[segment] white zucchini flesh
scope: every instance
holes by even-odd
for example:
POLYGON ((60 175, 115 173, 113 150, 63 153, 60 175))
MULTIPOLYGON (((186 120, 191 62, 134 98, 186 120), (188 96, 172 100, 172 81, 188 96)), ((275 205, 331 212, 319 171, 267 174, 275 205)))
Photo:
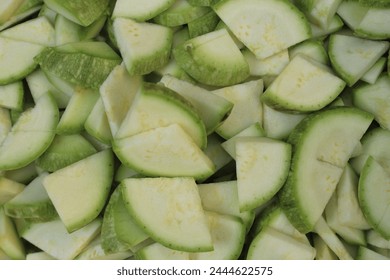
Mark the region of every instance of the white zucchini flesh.
POLYGON ((307 39, 311 36, 311 29, 304 15, 293 5, 289 1, 261 0, 231 0, 227 1, 221 1, 212 7, 218 15, 241 42, 259 58, 263 59, 286 49, 291 46, 307 39), (262 33, 262 37, 257 35, 262 33))
POLYGON ((201 202, 195 181, 191 178, 180 177, 182 178, 130 178, 122 181, 122 193, 124 201, 128 210, 135 220, 151 238, 165 246, 172 249, 193 252, 201 252, 213 250, 213 244, 206 218, 201 202))
POLYGON ((69 232, 73 232, 83 227, 92 221, 99 215, 105 204, 110 190, 113 177, 113 158, 111 150, 104 150, 58 170, 45 177, 43 184, 61 219, 69 232), (77 197, 74 193, 78 193, 77 197))
POLYGON ((154 0, 150 1, 136 0, 117 0, 112 14, 113 18, 120 17, 130 18, 139 21, 145 21, 150 19, 156 16, 167 9, 174 4, 175 0, 154 0))
POLYGON ((236 161, 237 183, 239 205, 240 211, 246 211, 259 207, 270 200, 279 190, 283 185, 287 177, 289 171, 291 158, 291 145, 287 143, 263 137, 249 137, 239 139, 236 143, 236 161))

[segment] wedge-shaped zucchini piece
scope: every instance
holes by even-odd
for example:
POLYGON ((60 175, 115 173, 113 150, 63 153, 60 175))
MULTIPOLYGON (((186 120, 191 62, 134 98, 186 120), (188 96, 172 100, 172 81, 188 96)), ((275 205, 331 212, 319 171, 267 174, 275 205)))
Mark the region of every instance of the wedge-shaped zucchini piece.
POLYGON ((329 61, 327 50, 325 49, 324 42, 318 39, 315 39, 311 40, 307 40, 296 45, 290 48, 289 49, 288 51, 290 59, 294 57, 299 54, 302 54, 319 62, 326 65, 330 62, 329 61))
POLYGON ((383 57, 382 57, 377 60, 377 61, 361 78, 361 80, 370 84, 374 84, 377 80, 387 65, 387 58, 383 57))
POLYGON ((110 190, 113 177, 113 156, 111 150, 104 150, 56 171, 45 177, 43 184, 61 219, 70 233, 85 226, 97 217, 100 213, 104 206, 110 190))
POLYGON ((96 141, 100 142, 108 147, 111 147, 111 142, 113 138, 109 124, 108 118, 105 110, 103 101, 101 96, 96 102, 86 120, 85 119, 84 127, 88 135, 92 137, 96 141))
POLYGON ((288 138, 288 142, 292 144, 294 152, 292 159, 290 171, 286 182, 280 194, 281 205, 289 219, 296 228, 304 233, 311 231, 323 212, 330 198, 334 191, 346 165, 357 144, 370 125, 373 119, 372 115, 359 109, 346 107, 339 107, 312 114, 298 124, 288 138))
POLYGON ((283 142, 263 137, 249 137, 239 139, 236 143, 236 162, 237 182, 239 205, 240 211, 245 211, 257 208, 270 200, 280 189, 283 185, 287 177, 289 171, 291 158, 291 145, 283 142))
POLYGON ((224 181, 222 182, 210 183, 198 184, 198 188, 200 197, 201 197, 202 205, 205 210, 225 215, 239 216, 240 214, 238 200, 237 181, 224 181))
POLYGON ((1 32, 0 36, 3 37, 15 40, 47 46, 55 46, 55 31, 53 27, 49 21, 46 17, 37 17, 7 29, 1 32))
POLYGON ((390 98, 389 100, 390 92, 390 77, 386 74, 382 74, 374 84, 362 84, 353 89, 352 99, 353 105, 374 115, 376 120, 382 128, 390 130, 390 98))
POLYGON ((318 260, 338 260, 338 258, 334 253, 319 235, 315 234, 314 233, 313 240, 313 245, 316 250, 316 255, 315 259, 318 260))
POLYGON ((23 103, 24 91, 23 84, 20 80, 16 82, 12 83, 6 85, 0 86, 0 106, 4 108, 16 110, 21 111, 23 110, 23 103))
POLYGON ((217 3, 213 8, 218 15, 241 42, 259 58, 263 59, 286 49, 291 46, 310 38, 311 34, 311 30, 306 18, 293 4, 288 1, 282 0, 228 0, 217 3))
POLYGON ((94 240, 89 243, 87 247, 85 247, 83 251, 74 259, 79 260, 122 260, 127 259, 133 256, 133 253, 129 250, 121 252, 116 253, 108 254, 103 250, 102 245, 101 237, 97 236, 94 240))
POLYGON ((143 83, 137 93, 127 114, 120 127, 118 132, 114 137, 118 139, 127 137, 155 128, 169 125, 175 123, 179 124, 192 138, 197 145, 202 148, 206 148, 207 136, 204 124, 199 115, 190 103, 175 92, 161 85, 149 83, 143 83))
POLYGON ((389 189, 390 187, 390 175, 371 155, 367 160, 360 175, 359 184, 358 195, 361 208, 369 224, 382 236, 387 239, 390 239, 390 209, 389 205, 390 193, 389 189))
POLYGON ((50 145, 55 135, 55 126, 58 124, 59 112, 53 97, 48 93, 39 98, 34 108, 24 111, 16 122, 7 136, 1 144, 0 149, 0 170, 11 170, 20 168, 28 165, 40 156, 50 145))
POLYGON ((253 76, 277 75, 281 74, 280 73, 290 61, 288 51, 284 50, 278 53, 264 59, 258 59, 250 50, 246 49, 242 51, 245 58, 248 63, 250 70, 250 74, 253 76))
POLYGON ((184 176, 193 177, 199 180, 207 178, 214 173, 215 167, 213 163, 197 145, 187 133, 177 124, 173 124, 168 126, 153 129, 126 138, 116 139, 113 143, 113 149, 116 154, 123 164, 137 171, 142 174, 150 176, 164 176, 171 177, 184 176))
POLYGON ((173 49, 173 53, 178 65, 182 68, 193 78, 198 81, 207 85, 218 86, 226 86, 235 84, 243 81, 249 77, 249 65, 229 34, 225 29, 221 29, 191 39, 186 41, 173 49))
POLYGON ((351 255, 340 239, 335 233, 329 226, 323 217, 321 216, 318 220, 314 227, 314 232, 318 234, 324 241, 329 247, 337 256, 340 260, 351 260, 353 259, 351 255))
POLYGON ((390 239, 386 239, 383 237, 376 231, 372 229, 368 231, 366 236, 367 238, 367 243, 378 248, 389 249, 390 249, 390 239))
POLYGON ((152 239, 171 249, 193 252, 201 252, 213 250, 213 245, 206 217, 201 202, 195 181, 191 178, 178 177, 174 178, 162 178, 131 178, 123 180, 121 185, 123 198, 129 212, 144 231, 150 235, 152 239))
POLYGON ((263 80, 255 80, 215 90, 212 93, 224 98, 234 104, 231 112, 221 125, 216 128, 216 132, 223 138, 228 139, 232 137, 254 123, 262 123, 262 104, 260 100, 260 96, 263 91, 263 80))
POLYGON ((226 151, 233 159, 236 159, 236 143, 239 139, 247 137, 261 137, 266 136, 264 130, 259 122, 251 125, 244 129, 221 144, 221 145, 226 151))
POLYGON ((295 238, 272 228, 273 227, 266 227, 259 232, 250 244, 246 258, 246 259, 251 260, 313 260, 315 256, 316 252, 314 248, 307 244, 295 239, 295 238))
POLYGON ((11 218, 6 215, 4 211, 3 207, 0 207, 0 248, 6 255, 12 259, 18 259, 20 260, 25 259, 25 250, 23 242, 19 236, 17 231, 11 218))
POLYGON ((230 113, 233 107, 233 103, 229 101, 224 98, 211 93, 206 90, 187 81, 181 80, 170 75, 166 75, 162 77, 161 81, 166 87, 171 89, 183 96, 186 99, 196 108, 205 125, 208 134, 212 133, 230 113))
POLYGON ((116 134, 130 107, 134 98, 140 87, 142 82, 142 76, 130 76, 123 62, 122 64, 115 67, 102 85, 99 90, 107 117, 112 135, 116 134))
POLYGON ((113 18, 119 17, 130 18, 139 21, 146 21, 151 19, 167 9, 174 4, 175 0, 150 0, 146 2, 142 0, 117 0, 112 14, 113 18))
POLYGON ((166 10, 159 14, 153 20, 159 24, 171 27, 179 26, 183 25, 200 17, 204 15, 210 11, 210 8, 206 7, 193 6, 186 0, 178 0, 166 10))
POLYGON ((5 177, 0 177, 0 206, 12 199, 17 195, 24 190, 25 186, 25 185, 16 181, 9 179, 5 177))
POLYGON ((220 20, 217 14, 212 10, 209 11, 209 12, 204 15, 197 18, 192 21, 188 22, 187 27, 188 25, 189 37, 192 38, 214 31, 216 27, 220 20))
POLYGON ((113 23, 113 29, 117 43, 127 69, 130 75, 140 75, 147 74, 165 65, 169 60, 172 43, 173 33, 171 29, 160 25, 147 22, 141 22, 141 23, 131 19, 121 18, 116 18, 113 23))
POLYGON ((53 219, 58 216, 56 211, 42 183, 44 178, 49 174, 45 172, 33 180, 31 183, 27 185, 25 189, 11 200, 4 205, 4 209, 7 215, 15 218, 38 219, 41 221, 48 221, 53 219))
POLYGON ((56 76, 68 82, 82 87, 89 88, 98 89, 116 65, 120 64, 121 59, 111 47, 106 42, 90 41, 85 41, 66 44, 60 46, 47 48, 39 55, 34 58, 45 72, 50 72, 56 76))
MULTIPOLYGON (((28 3, 33 1, 25 1, 19 7, 11 16, 7 21, 2 24, 0 24, 0 31, 8 28, 27 19, 32 15, 39 11, 43 5, 39 5, 42 3, 32 3, 32 5, 28 5, 30 4, 28 3)), ((17 0, 13 2, 16 2, 20 0, 17 0)))
POLYGON ((389 43, 385 41, 376 41, 360 38, 354 36, 335 34, 329 38, 329 57, 334 69, 347 83, 350 86, 354 85, 377 61, 389 48, 389 43))
POLYGON ((192 253, 190 255, 190 259, 195 260, 236 260, 240 255, 244 245, 246 230, 244 225, 240 218, 228 215, 224 215, 216 213, 210 212, 206 212, 206 216, 208 220, 209 227, 214 249, 210 252, 192 253))
POLYGON ((36 160, 36 165, 42 169, 49 172, 53 172, 57 170, 65 167, 71 164, 89 156, 97 152, 93 145, 82 136, 78 134, 74 134, 70 135, 56 135, 51 144, 45 152, 45 153, 36 160))
POLYGON ((366 161, 369 156, 373 157, 386 171, 390 173, 390 152, 388 148, 390 144, 390 131, 381 127, 377 127, 367 132, 363 137, 361 141, 362 145, 362 153, 358 156, 352 159, 351 160, 351 165, 356 173, 360 174, 366 161))
POLYGON ((36 67, 38 63, 34 61, 34 57, 39 54, 43 51, 45 47, 41 45, 25 42, 7 38, 0 37, 0 53, 8 55, 2 55, 0 61, 0 85, 4 85, 21 80, 23 78, 32 72, 36 67))
POLYGON ((73 259, 82 252, 93 239, 99 234, 101 227, 101 219, 96 219, 87 225, 74 232, 69 233, 60 219, 56 219, 52 221, 41 223, 37 223, 29 221, 22 221, 25 223, 19 229, 21 237, 48 254, 57 259, 62 260, 69 260, 73 259))
POLYGON ((387 257, 378 253, 373 250, 363 246, 359 246, 356 258, 358 260, 390 260, 390 258, 387 257))
POLYGON ((101 16, 108 6, 109 0, 88 0, 84 1, 72 0, 44 0, 45 4, 51 9, 59 14, 60 14, 72 21, 83 26, 88 26, 91 24, 101 16))
POLYGON ((1 2, 0 7, 0 25, 7 21, 17 10, 20 6, 24 0, 5 0, 1 2))
POLYGON ((189 260, 189 252, 171 249, 161 244, 156 242, 157 243, 154 243, 144 247, 137 251, 135 255, 137 259, 144 260, 189 260))
POLYGON ((318 25, 322 28, 327 28, 329 25, 331 20, 335 14, 342 0, 313 0, 315 1, 309 0, 295 0, 294 3, 303 11, 310 21, 317 25, 318 25))
POLYGON ((319 110, 323 108, 330 103, 341 93, 345 86, 345 82, 334 74, 332 72, 330 68, 303 55, 296 55, 271 84, 261 97, 262 101, 269 106, 281 110, 301 112, 307 112, 319 110))
POLYGON ((5 108, 1 108, 0 106, 0 142, 1 144, 11 130, 12 128, 12 123, 11 119, 10 110, 5 108))

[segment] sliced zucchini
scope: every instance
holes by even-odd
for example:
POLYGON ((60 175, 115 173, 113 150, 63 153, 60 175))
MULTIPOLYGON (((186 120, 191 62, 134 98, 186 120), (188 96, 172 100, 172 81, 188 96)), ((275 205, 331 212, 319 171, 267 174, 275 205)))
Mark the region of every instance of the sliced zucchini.
POLYGON ((17 110, 18 111, 22 111, 23 109, 23 103, 24 91, 23 84, 21 81, 17 81, 6 85, 0 86, 0 106, 9 109, 17 110))
POLYGON ((376 120, 382 128, 389 130, 390 128, 390 103, 389 98, 390 90, 390 77, 386 74, 382 74, 377 80, 374 84, 362 84, 353 89, 352 94, 352 99, 353 105, 374 115, 376 120))
POLYGON ((220 20, 217 14, 212 10, 209 11, 209 12, 204 15, 197 18, 187 23, 189 33, 189 37, 192 38, 208 33, 214 31, 216 27, 220 20))
POLYGON ((338 258, 334 253, 319 235, 315 234, 314 233, 313 241, 314 247, 316 250, 316 255, 315 259, 318 260, 338 260, 338 258))
POLYGON ((250 74, 253 76, 279 75, 283 69, 287 66, 290 60, 288 51, 284 50, 278 53, 264 59, 258 59, 252 52, 247 49, 242 51, 244 56, 248 63, 250 70, 250 74))
POLYGON ((345 86, 345 82, 332 73, 331 69, 324 65, 301 54, 295 56, 284 69, 280 75, 274 80, 261 97, 261 100, 267 105, 276 109, 287 111, 304 113, 307 112, 320 110, 330 103, 341 93, 345 86))
POLYGON ((20 80, 25 77, 32 72, 33 72, 37 65, 37 62, 34 61, 34 57, 39 54, 43 51, 45 47, 41 45, 20 41, 3 37, 0 37, 0 53, 8 55, 3 55, 0 61, 0 85, 4 85, 12 83, 20 80))
POLYGON ((96 102, 84 123, 84 127, 88 135, 92 136, 96 141, 100 142, 107 147, 111 147, 111 142, 113 138, 109 124, 108 118, 105 110, 103 101, 101 96, 96 102))
POLYGON ((109 0, 86 0, 82 1, 72 0, 44 0, 45 4, 51 9, 59 14, 60 14, 80 25, 84 26, 88 26, 91 24, 101 16, 108 6, 109 0))
POLYGON ((1 2, 0 7, 0 25, 7 21, 8 19, 12 17, 12 16, 17 10, 23 2, 25 0, 5 0, 1 2))
POLYGON ((17 195, 24 190, 25 186, 24 184, 15 181, 1 176, 0 179, 0 206, 12 199, 17 195))
POLYGON ((298 54, 302 54, 319 62, 326 65, 330 62, 329 61, 328 55, 323 42, 322 41, 317 39, 318 40, 307 40, 292 47, 288 50, 290 58, 291 59, 297 55, 298 54))
POLYGON ((154 0, 150 1, 150 0, 146 2, 142 0, 117 0, 111 17, 117 18, 118 17, 130 18, 139 21, 146 21, 151 19, 166 10, 174 4, 175 0, 154 0))
POLYGON ((143 83, 132 103, 130 108, 117 133, 114 137, 119 139, 131 136, 155 128, 169 125, 175 123, 179 124, 192 138, 197 145, 202 148, 206 148, 207 136, 204 124, 198 114, 190 103, 175 92, 161 85, 148 83, 143 83))
POLYGON ((322 28, 327 28, 336 12, 342 0, 317 0, 313 1, 301 0, 295 0, 294 2, 300 9, 304 11, 309 20, 315 24, 318 25, 322 28))
POLYGON ((390 175, 373 157, 369 156, 361 172, 359 181, 358 194, 359 201, 361 208, 369 224, 382 236, 388 240, 390 237, 390 215, 389 198, 390 175))
POLYGON ((228 0, 226 1, 221 1, 214 5, 213 9, 240 41, 260 59, 263 59, 287 49, 291 46, 310 38, 311 34, 311 30, 305 16, 290 1, 270 0, 228 0), (264 34, 259 37, 258 34, 264 34))
POLYGON ((78 134, 73 134, 71 135, 56 135, 51 144, 45 152, 36 161, 36 165, 42 169, 49 172, 53 172, 57 170, 65 167, 82 159, 92 155, 92 154, 96 153, 96 150, 91 143, 82 136, 78 134))
POLYGON ((113 23, 114 34, 121 54, 122 54, 123 60, 130 75, 142 75, 147 74, 162 67, 168 63, 172 45, 173 33, 170 28, 156 24, 147 22, 137 22, 131 19, 121 18, 116 18, 113 23))
POLYGON ((96 219, 84 227, 74 232, 69 233, 60 219, 56 219, 52 221, 42 223, 30 222, 24 222, 26 223, 20 231, 21 237, 48 254, 57 259, 62 260, 68 260, 73 259, 82 252, 83 249, 99 234, 101 226, 101 219, 96 219))
POLYGON ((201 202, 195 181, 191 178, 142 178, 138 179, 130 178, 122 181, 122 193, 124 201, 128 210, 135 220, 150 237, 165 246, 172 249, 193 252, 201 252, 213 250, 213 244, 207 221, 201 202))
POLYGON ((0 248, 6 255, 12 259, 20 260, 25 259, 25 250, 24 245, 15 227, 12 219, 5 214, 3 207, 0 207, 0 248))
POLYGON ((130 76, 123 62, 122 64, 115 67, 101 86, 99 90, 103 103, 112 135, 116 134, 130 107, 135 96, 141 85, 142 80, 142 76, 130 76))
POLYGON ((254 209, 261 206, 270 200, 280 189, 283 185, 287 177, 289 171, 291 158, 291 145, 283 142, 263 137, 248 137, 237 140, 236 145, 236 163, 238 198, 240 211, 245 211, 254 209))
POLYGON ((55 47, 46 48, 40 55, 35 57, 35 61, 38 62, 44 72, 50 72, 54 75, 68 82, 82 87, 89 88, 98 89, 105 80, 114 67, 120 63, 121 59, 117 53, 105 42, 91 41, 78 42, 70 43, 55 47))
POLYGON ((102 237, 98 236, 92 241, 83 250, 75 259, 78 260, 122 260, 127 259, 133 256, 133 253, 129 250, 126 251, 109 254, 105 253, 105 252, 102 247, 101 238, 102 237))
POLYGON ((311 231, 323 212, 330 198, 334 191, 346 165, 355 147, 370 125, 373 119, 370 114, 355 108, 339 107, 318 112, 312 114, 300 122, 288 138, 288 142, 292 144, 294 152, 292 159, 290 172, 286 182, 280 194, 281 205, 289 219, 296 228, 304 233, 311 231))
POLYGON ((214 86, 227 86, 242 82, 249 77, 249 65, 229 34, 225 29, 220 29, 188 40, 173 49, 173 53, 177 63, 182 68, 194 79, 204 84, 214 86))
POLYGON ((113 143, 113 149, 116 154, 122 163, 142 174, 150 176, 166 176, 170 177, 183 176, 195 177, 198 181, 207 178, 214 173, 215 169, 214 164, 196 144, 180 125, 173 124, 168 126, 153 129, 125 138, 119 139, 115 139, 113 143))
POLYGON ((363 246, 359 246, 357 255, 356 259, 359 260, 389 260, 390 258, 387 257, 376 252, 375 251, 363 246))
POLYGON ((30 43, 37 44, 49 47, 55 45, 55 31, 53 27, 49 21, 46 17, 37 17, 14 26, 5 30, 0 33, 0 36, 6 38, 30 43))
POLYGON ((249 246, 248 252, 246 256, 246 260, 313 260, 316 254, 315 249, 309 245, 295 239, 295 238, 281 232, 270 227, 266 227, 258 233, 249 246))
POLYGON ((255 123, 262 123, 262 104, 260 101, 260 96, 263 91, 263 81, 259 79, 219 89, 212 91, 212 93, 224 98, 234 104, 230 113, 220 126, 217 127, 215 131, 222 137, 226 139, 229 139, 249 126, 255 123))
POLYGON ((104 150, 58 170, 45 177, 43 184, 61 219, 69 232, 73 232, 83 227, 95 219, 100 213, 104 206, 110 190, 113 177, 113 156, 110 150, 104 150), (76 192, 79 195, 75 196, 76 192))
POLYGON ((329 57, 334 69, 346 82, 350 86, 354 85, 377 61, 389 48, 389 42, 383 41, 376 41, 360 38, 353 36, 337 34, 330 35, 329 44, 329 57))
POLYGON ((193 6, 185 0, 177 0, 166 10, 158 14, 154 19, 155 22, 161 25, 164 25, 169 27, 173 27, 180 26, 196 19, 204 15, 210 11, 210 8, 206 7, 193 6))
POLYGON ((161 244, 156 242, 157 243, 154 243, 144 247, 137 251, 135 255, 137 259, 144 260, 189 260, 189 252, 171 249, 161 244))
POLYGON ((58 123, 59 113, 58 109, 54 100, 50 94, 45 94, 39 98, 34 108, 24 111, 21 115, 18 120, 13 126, 11 130, 0 146, 0 170, 14 170, 28 165, 40 156, 50 145, 55 135, 55 127, 58 123), (25 140, 29 138, 29 142, 25 140))
POLYGON ((233 108, 233 104, 229 101, 222 97, 212 94, 208 91, 204 89, 189 82, 181 80, 169 75, 164 75, 160 82, 164 84, 166 87, 171 89, 178 93, 186 99, 195 107, 203 121, 206 127, 207 134, 211 134, 229 114, 233 108))
POLYGON ((28 184, 24 190, 4 205, 4 209, 7 215, 14 218, 37 219, 41 221, 47 221, 55 219, 58 215, 42 183, 44 178, 49 174, 46 173, 42 173, 29 184, 28 184))
POLYGON ((190 259, 195 260, 234 260, 238 259, 240 255, 244 245, 245 237, 246 230, 244 225, 240 218, 228 215, 223 215, 216 213, 210 212, 206 212, 209 227, 214 249, 212 251, 208 252, 190 253, 190 259))

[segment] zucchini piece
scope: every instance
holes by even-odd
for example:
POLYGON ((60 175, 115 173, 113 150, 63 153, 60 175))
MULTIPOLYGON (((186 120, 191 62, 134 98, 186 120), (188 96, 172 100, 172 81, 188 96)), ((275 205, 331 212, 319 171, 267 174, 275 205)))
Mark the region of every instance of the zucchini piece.
POLYGON ((260 59, 263 59, 286 49, 311 37, 311 31, 310 26, 303 13, 289 1, 281 0, 228 0, 221 1, 214 5, 213 9, 240 41, 260 59), (262 37, 257 35, 262 33, 262 37))
POLYGON ((207 134, 211 134, 221 123, 229 114, 233 108, 233 104, 229 101, 224 98, 211 93, 204 89, 191 83, 174 77, 169 75, 164 75, 160 82, 172 90, 176 92, 182 96, 191 103, 198 112, 204 123, 206 128, 207 134))
POLYGON ((288 51, 284 50, 278 53, 264 59, 258 59, 249 49, 244 49, 242 52, 245 58, 248 63, 250 70, 250 74, 253 76, 279 75, 282 71, 288 64, 290 60, 288 51))
POLYGON ((299 230, 304 233, 310 232, 322 214, 340 179, 346 165, 357 144, 370 125, 373 119, 372 115, 356 108, 344 107, 338 107, 311 114, 297 125, 287 140, 293 147, 293 154, 290 171, 286 183, 280 193, 281 204, 284 211, 293 225, 299 230))
POLYGON ((389 130, 390 128, 390 102, 389 98, 390 92, 390 77, 386 74, 382 74, 377 80, 374 84, 362 84, 354 88, 352 92, 352 99, 353 105, 374 115, 376 120, 382 128, 389 130))
POLYGON ((298 54, 302 54, 319 62, 325 65, 329 64, 329 60, 328 55, 323 42, 322 41, 317 39, 318 40, 307 40, 294 46, 290 48, 289 49, 289 56, 291 60, 294 57, 298 54))
POLYGON ((171 249, 162 245, 162 244, 158 243, 154 243, 149 245, 142 248, 135 253, 136 259, 143 260, 189 260, 189 252, 186 252, 178 250, 171 249))
POLYGON ((373 157, 369 156, 361 172, 359 181, 358 192, 359 203, 362 211, 368 222, 380 235, 386 239, 390 239, 390 215, 389 198, 390 175, 384 169, 373 157))
POLYGON ((206 217, 202 207, 201 202, 195 181, 191 178, 185 178, 143 178, 137 179, 131 178, 123 180, 121 185, 123 198, 129 212, 144 231, 150 235, 152 239, 171 249, 192 252, 201 252, 213 250, 213 245, 206 217))
POLYGON ((170 55, 173 37, 173 33, 171 29, 167 27, 147 22, 137 22, 131 19, 121 18, 116 18, 113 23, 114 34, 122 57, 128 71, 131 76, 136 75, 142 75, 147 74, 162 67, 168 63, 170 55))
POLYGON ((0 179, 0 207, 7 202, 12 199, 25 189, 25 185, 16 181, 1 176, 0 179))
POLYGON ((18 81, 6 85, 0 86, 0 106, 9 109, 17 110, 18 111, 22 111, 23 109, 23 105, 24 89, 22 81, 18 81))
POLYGON ((175 3, 175 0, 151 0, 147 1, 139 0, 116 0, 115 5, 112 15, 113 18, 121 17, 133 19, 137 21, 141 22, 149 20, 158 15, 166 10, 175 3))
POLYGON ((267 105, 276 109, 293 112, 298 112, 303 113, 320 110, 332 102, 343 90, 345 86, 345 82, 335 75, 330 68, 318 62, 303 55, 296 55, 270 85, 261 97, 261 100, 267 105))
POLYGON ((4 206, 5 213, 9 216, 14 218, 29 219, 38 219, 43 222, 52 220, 58 217, 57 213, 42 183, 44 178, 49 174, 44 172, 27 185, 25 189, 11 200, 7 202, 4 206))
POLYGON ((59 78, 76 85, 87 88, 98 89, 105 80, 114 67, 120 63, 121 59, 111 47, 104 42, 92 41, 84 41, 65 44, 60 46, 47 48, 39 55, 35 57, 35 61, 39 64, 44 72, 50 72, 59 78))
POLYGON ((51 144, 48 148, 36 161, 36 165, 43 170, 50 172, 53 172, 85 158, 97 152, 93 145, 89 142, 82 136, 78 134, 73 134, 71 135, 56 135, 51 144))
POLYGON ((172 124, 168 126, 156 128, 125 138, 119 139, 115 139, 113 143, 113 150, 122 163, 142 174, 150 176, 166 176, 170 177, 181 176, 186 176, 193 177, 198 180, 202 180, 207 178, 215 172, 215 165, 196 144, 180 125, 176 124, 172 124))
POLYGON ((0 250, 4 251, 5 254, 12 259, 21 260, 25 259, 25 250, 23 242, 19 236, 17 231, 11 218, 6 215, 3 208, 4 207, 0 207, 0 250))
POLYGON ((110 1, 108 0, 85 0, 81 1, 75 0, 44 0, 45 4, 51 9, 59 14, 80 25, 84 26, 88 26, 100 17, 106 10, 110 1))
POLYGON ((43 223, 39 223, 28 221, 24 221, 24 224, 20 230, 21 237, 32 244, 56 259, 63 260, 69 260, 73 259, 82 252, 93 239, 99 234, 101 227, 101 219, 96 219, 87 225, 74 232, 69 233, 60 219, 55 219, 55 220, 43 223))
POLYGON ((100 236, 97 236, 94 240, 89 243, 87 247, 85 247, 81 253, 74 259, 79 260, 122 260, 127 259, 133 256, 133 253, 129 250, 121 252, 109 254, 105 253, 105 252, 102 247, 101 238, 100 236))
POLYGON ((88 135, 92 137, 97 141, 99 141, 108 147, 111 147, 111 142, 113 138, 110 128, 107 115, 104 106, 101 96, 96 102, 86 120, 84 124, 84 127, 88 135))
POLYGON ((312 1, 302 0, 295 0, 294 2, 297 6, 299 8, 303 11, 309 20, 322 28, 326 28, 329 26, 330 22, 335 14, 342 0, 316 0, 312 1))
POLYGON ((11 18, 23 2, 25 0, 5 0, 0 2, 0 24, 1 25, 11 18))
POLYGON ((205 126, 199 115, 190 103, 177 93, 162 85, 149 83, 143 83, 137 93, 127 114, 114 138, 119 139, 128 137, 154 128, 166 126, 176 123, 180 125, 191 137, 196 144, 201 148, 205 148, 207 143, 207 136, 205 126))
POLYGON ((13 126, 11 130, 0 146, 0 170, 12 170, 27 166, 39 157, 48 148, 55 136, 55 128, 58 122, 59 116, 59 112, 53 97, 49 94, 45 94, 39 98, 34 108, 24 111, 21 115, 18 120, 13 126), (29 142, 25 140, 29 138, 29 142))
POLYGON ((328 50, 329 48, 329 57, 335 71, 347 82, 348 86, 354 85, 377 61, 389 48, 389 42, 383 41, 376 41, 345 35, 335 34, 330 36, 328 50))
POLYGON ((255 123, 262 123, 262 104, 260 100, 260 96, 263 91, 263 81, 260 79, 222 88, 212 91, 212 93, 224 98, 234 104, 230 113, 220 126, 216 128, 215 132, 225 139, 229 139, 249 126, 255 123))
POLYGON ((111 150, 104 150, 58 170, 45 177, 43 184, 58 213, 66 228, 69 232, 73 232, 83 227, 95 219, 100 213, 104 206, 110 190, 113 177, 113 156, 111 150), (73 195, 77 192, 77 196, 73 195))
POLYGON ((368 248, 363 246, 359 246, 357 255, 356 259, 359 260, 390 260, 390 258, 389 258, 374 251, 368 248))
POLYGON ((383 57, 382 57, 377 60, 377 61, 361 78, 361 80, 370 84, 374 84, 377 80, 385 68, 387 64, 387 58, 383 57))
POLYGON ((289 171, 291 158, 291 145, 284 142, 263 137, 248 137, 237 140, 236 145, 236 161, 237 183, 239 205, 240 211, 246 211, 254 209, 263 205, 271 199, 280 189, 283 185, 287 177, 289 171))
POLYGON ((187 23, 189 33, 189 37, 192 38, 208 33, 214 31, 216 27, 220 20, 217 14, 212 10, 209 11, 209 12, 202 16, 191 21, 187 23))
POLYGON ((173 54, 179 66, 197 81, 207 85, 216 86, 227 86, 242 82, 249 77, 249 65, 229 34, 225 29, 220 29, 188 40, 173 49, 173 54))
POLYGON ((8 55, 1 56, 0 65, 0 85, 6 85, 21 80, 29 74, 34 71, 38 63, 33 58, 38 55, 43 51, 45 47, 41 45, 20 41, 3 37, 0 37, 0 53, 8 55))

